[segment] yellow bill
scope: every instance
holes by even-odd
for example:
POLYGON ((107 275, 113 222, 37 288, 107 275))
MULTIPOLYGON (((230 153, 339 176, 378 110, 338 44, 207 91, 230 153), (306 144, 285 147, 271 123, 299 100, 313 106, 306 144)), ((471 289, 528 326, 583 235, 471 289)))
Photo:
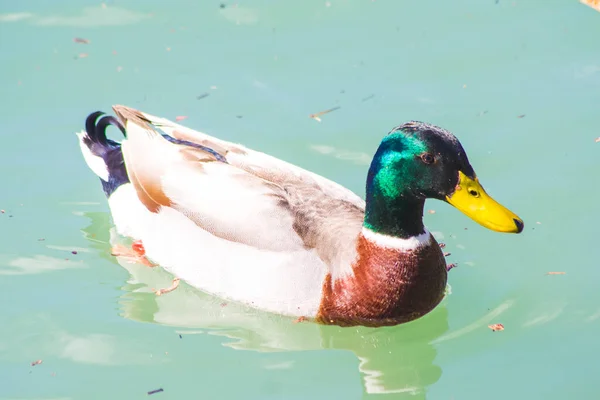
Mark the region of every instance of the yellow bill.
POLYGON ((479 182, 477 178, 473 179, 466 176, 463 172, 459 171, 459 181, 455 191, 452 195, 446 197, 446 201, 478 223, 485 227, 498 232, 515 233, 522 233, 524 226, 523 221, 515 214, 500 204, 487 194, 479 182))

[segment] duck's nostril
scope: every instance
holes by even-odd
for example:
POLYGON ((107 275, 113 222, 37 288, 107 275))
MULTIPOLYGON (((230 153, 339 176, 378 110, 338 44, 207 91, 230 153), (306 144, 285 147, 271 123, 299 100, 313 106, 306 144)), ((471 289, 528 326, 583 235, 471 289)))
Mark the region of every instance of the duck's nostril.
POLYGON ((524 224, 523 221, 517 219, 513 219, 514 222, 517 228, 517 233, 521 233, 522 232, 524 228, 524 224))

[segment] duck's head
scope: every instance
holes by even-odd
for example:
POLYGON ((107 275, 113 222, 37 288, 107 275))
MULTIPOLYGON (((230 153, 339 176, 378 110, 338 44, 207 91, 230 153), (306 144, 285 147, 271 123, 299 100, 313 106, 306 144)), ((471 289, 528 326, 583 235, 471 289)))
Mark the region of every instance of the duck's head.
POLYGON ((456 137, 445 129, 421 122, 411 121, 395 128, 383 139, 372 162, 367 183, 367 213, 365 223, 373 220, 371 225, 380 225, 384 223, 378 215, 377 208, 386 208, 390 210, 410 209, 415 204, 422 204, 426 198, 435 198, 449 203, 481 225, 494 231, 512 233, 521 233, 524 227, 523 221, 515 214, 503 206, 486 193, 474 171, 462 146, 456 137))

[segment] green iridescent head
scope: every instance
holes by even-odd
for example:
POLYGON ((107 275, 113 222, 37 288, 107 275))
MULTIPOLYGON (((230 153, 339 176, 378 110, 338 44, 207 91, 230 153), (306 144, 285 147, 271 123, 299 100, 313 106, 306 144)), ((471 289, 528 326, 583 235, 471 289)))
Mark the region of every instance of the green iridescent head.
POLYGON ((391 131, 382 141, 372 161, 367 178, 366 199, 367 204, 364 225, 377 232, 400 237, 414 236, 424 232, 422 221, 423 206, 426 198, 432 198, 446 201, 482 225, 495 231, 519 233, 523 228, 522 220, 490 197, 481 186, 461 144, 453 134, 439 127, 420 122, 412 121, 399 126, 391 131))

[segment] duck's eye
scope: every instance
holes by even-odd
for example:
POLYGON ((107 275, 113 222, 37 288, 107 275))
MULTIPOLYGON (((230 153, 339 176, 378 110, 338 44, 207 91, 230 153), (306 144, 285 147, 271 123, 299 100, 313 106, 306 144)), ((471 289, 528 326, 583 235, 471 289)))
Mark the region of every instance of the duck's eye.
POLYGON ((478 191, 473 189, 469 189, 469 194, 474 197, 479 197, 479 193, 478 191))
POLYGON ((423 153, 420 157, 422 161, 426 164, 430 164, 434 163, 435 159, 433 155, 430 153, 423 153))

